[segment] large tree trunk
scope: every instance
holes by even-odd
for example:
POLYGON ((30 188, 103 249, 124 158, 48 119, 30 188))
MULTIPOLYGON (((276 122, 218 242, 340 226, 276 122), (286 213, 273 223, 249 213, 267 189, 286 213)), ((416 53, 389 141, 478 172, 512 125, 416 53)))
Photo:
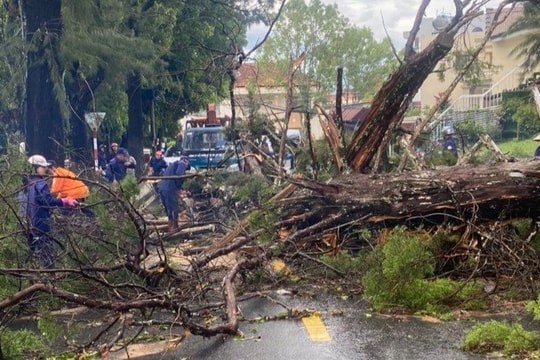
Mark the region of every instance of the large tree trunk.
MULTIPOLYGON (((416 227, 421 225, 427 228, 440 225, 475 226, 497 223, 507 220, 522 218, 536 219, 540 214, 540 210, 536 205, 540 199, 540 160, 534 159, 518 162, 507 162, 490 165, 467 165, 459 167, 448 167, 434 170, 395 174, 373 175, 357 173, 339 177, 328 183, 321 183, 310 180, 289 178, 290 184, 263 206, 279 212, 279 219, 271 225, 286 244, 295 244, 295 251, 306 245, 313 250, 312 243, 331 238, 354 238, 358 232, 368 229, 374 230, 402 225, 416 227)), ((246 228, 249 218, 254 215, 259 216, 262 210, 257 210, 240 220, 236 227, 199 254, 191 266, 195 269, 222 255, 245 245, 240 235, 246 228)))
POLYGON ((64 123, 59 103, 59 94, 55 94, 55 86, 62 88, 54 81, 59 81, 59 77, 55 79, 52 74, 60 74, 61 70, 58 57, 59 43, 62 29, 61 8, 61 0, 25 0, 23 4, 26 21, 26 41, 32 44, 27 55, 27 66, 28 72, 26 82, 26 111, 24 119, 24 126, 26 133, 26 148, 29 153, 38 153, 57 161, 62 161, 64 157, 64 123))
POLYGON ((405 56, 399 67, 383 85, 374 98, 370 107, 369 113, 353 136, 346 150, 346 160, 351 168, 366 173, 372 165, 372 172, 376 172, 394 130, 398 127, 415 95, 426 78, 432 72, 439 61, 447 55, 454 45, 454 38, 459 29, 468 21, 477 15, 482 2, 472 5, 468 2, 454 0, 455 14, 445 27, 428 46, 418 53, 413 49, 414 40, 420 28, 424 12, 431 0, 422 0, 404 52, 405 56), (464 6, 471 5, 464 16, 464 6))
POLYGON ((432 170, 407 173, 378 175, 352 174, 338 178, 326 185, 302 180, 292 180, 297 184, 314 190, 316 194, 308 195, 302 200, 295 198, 294 209, 295 217, 304 223, 294 224, 298 230, 293 237, 315 235, 320 237, 321 231, 337 226, 371 227, 385 227, 400 224, 419 225, 417 224, 431 225, 445 222, 462 223, 471 222, 482 223, 517 218, 536 218, 540 213, 540 209, 536 205, 540 198, 540 160, 534 159, 525 161, 500 163, 493 165, 469 165, 432 170), (298 216, 299 208, 310 209, 305 211, 305 216, 298 216))
POLYGON ((144 124, 142 108, 142 99, 141 78, 139 73, 128 76, 126 93, 128 97, 128 120, 127 143, 127 147, 130 154, 137 160, 136 175, 138 176, 142 175, 144 166, 143 159, 144 124))
POLYGON ((372 159, 380 148, 384 148, 388 144, 392 132, 396 129, 408 108, 414 96, 426 78, 433 70, 439 61, 447 55, 453 44, 453 33, 441 33, 429 46, 420 53, 413 55, 410 60, 402 64, 398 70, 386 81, 373 100, 368 115, 354 135, 347 149, 346 159, 351 167, 355 170, 366 172, 372 159))

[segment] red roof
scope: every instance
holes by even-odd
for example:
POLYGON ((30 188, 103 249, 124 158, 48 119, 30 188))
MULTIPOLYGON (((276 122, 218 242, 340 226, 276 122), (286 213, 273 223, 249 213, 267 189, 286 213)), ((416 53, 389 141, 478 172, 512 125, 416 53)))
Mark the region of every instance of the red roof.
POLYGON ((240 67, 236 72, 236 79, 235 86, 238 87, 246 87, 247 84, 249 80, 255 78, 257 74, 257 66, 254 64, 249 64, 243 63, 240 67))
MULTIPOLYGON (((342 106, 342 114, 343 122, 346 123, 356 124, 363 121, 367 115, 369 111, 369 104, 363 103, 357 104, 350 104, 342 106)), ((335 118, 336 109, 332 108, 330 111, 331 116, 335 118)))
POLYGON ((246 87, 250 81, 256 81, 258 86, 268 86, 270 87, 279 85, 278 82, 271 74, 276 72, 269 70, 263 71, 259 68, 257 64, 253 63, 243 63, 240 67, 236 72, 236 76, 235 87, 246 87))
POLYGON ((359 104, 359 106, 344 107, 342 110, 342 114, 343 120, 344 122, 348 122, 357 123, 363 121, 367 115, 369 111, 369 108, 363 105, 359 104))

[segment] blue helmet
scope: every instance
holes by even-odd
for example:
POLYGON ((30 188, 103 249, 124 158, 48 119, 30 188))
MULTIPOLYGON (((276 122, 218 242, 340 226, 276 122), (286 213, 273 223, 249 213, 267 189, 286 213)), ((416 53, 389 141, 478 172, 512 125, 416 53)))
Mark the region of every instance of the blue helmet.
POLYGON ((186 169, 189 170, 190 170, 191 166, 190 167, 190 162, 189 157, 185 156, 181 156, 179 160, 180 161, 184 162, 186 165, 186 169))

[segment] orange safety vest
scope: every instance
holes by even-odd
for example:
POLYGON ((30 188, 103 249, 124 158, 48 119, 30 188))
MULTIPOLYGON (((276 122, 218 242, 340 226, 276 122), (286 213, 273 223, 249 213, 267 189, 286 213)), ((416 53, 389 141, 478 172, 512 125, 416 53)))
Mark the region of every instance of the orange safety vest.
POLYGON ((77 179, 76 175, 68 169, 58 167, 53 169, 54 176, 51 187, 51 192, 58 198, 68 198, 79 199, 86 198, 89 194, 89 188, 82 181, 77 179))

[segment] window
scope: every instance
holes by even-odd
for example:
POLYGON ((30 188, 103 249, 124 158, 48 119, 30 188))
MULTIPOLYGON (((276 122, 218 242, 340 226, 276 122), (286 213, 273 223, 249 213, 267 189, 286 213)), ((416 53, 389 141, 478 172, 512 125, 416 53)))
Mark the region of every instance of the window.
POLYGON ((218 131, 213 130, 209 131, 186 132, 184 140, 184 150, 221 150, 225 148, 225 135, 223 131, 218 131))

